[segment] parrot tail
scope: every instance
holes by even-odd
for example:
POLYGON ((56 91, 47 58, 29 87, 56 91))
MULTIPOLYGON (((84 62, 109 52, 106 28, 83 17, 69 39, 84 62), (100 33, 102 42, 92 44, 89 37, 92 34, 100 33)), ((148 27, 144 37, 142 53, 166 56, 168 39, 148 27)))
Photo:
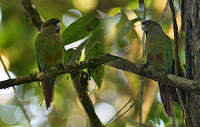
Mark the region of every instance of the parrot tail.
POLYGON ((54 91, 55 80, 56 82, 55 78, 53 79, 47 79, 43 81, 43 91, 45 99, 46 107, 48 109, 50 107, 51 103, 53 101, 54 91))
POLYGON ((164 84, 162 84, 159 82, 158 81, 159 87, 159 89, 161 98, 164 108, 165 111, 168 117, 172 117, 171 107, 170 98, 170 90, 168 86, 164 84))

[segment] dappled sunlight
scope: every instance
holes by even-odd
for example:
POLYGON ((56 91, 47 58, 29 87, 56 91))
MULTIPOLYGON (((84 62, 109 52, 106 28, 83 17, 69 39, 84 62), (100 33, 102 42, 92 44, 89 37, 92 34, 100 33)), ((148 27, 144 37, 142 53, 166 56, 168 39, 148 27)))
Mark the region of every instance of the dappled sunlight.
POLYGON ((48 119, 48 114, 51 112, 52 108, 51 106, 47 111, 44 100, 40 105, 38 102, 38 98, 35 98, 35 99, 31 101, 31 103, 26 106, 28 111, 29 111, 32 117, 31 118, 31 125, 35 126, 35 127, 49 124, 48 119))
POLYGON ((100 96, 100 99, 104 101, 108 102, 113 105, 115 105, 119 97, 120 96, 116 93, 117 92, 111 89, 107 89, 103 91, 100 96))
POLYGON ((151 120, 150 122, 152 123, 154 127, 165 127, 165 125, 163 121, 164 120, 157 118, 159 119, 157 119, 154 121, 151 120))
POLYGON ((67 25, 67 27, 79 18, 83 16, 82 15, 81 12, 75 9, 69 9, 66 14, 63 15, 63 22, 66 27, 67 25))
POLYGON ((114 19, 112 18, 108 18, 104 20, 104 29, 105 27, 104 32, 105 41, 110 42, 114 41, 114 40, 116 36, 116 24, 114 23, 114 19))
POLYGON ((116 113, 116 112, 113 106, 108 103, 103 102, 99 102, 99 103, 95 105, 95 111, 97 115, 103 124, 105 124, 109 122, 114 116, 116 113))
MULTIPOLYGON (((9 59, 4 55, 1 54, 1 57, 7 69, 9 69, 10 63, 9 59)), ((3 64, 0 62, 0 70, 4 70, 3 64)), ((6 80, 6 79, 5 78, 5 80, 6 80)))
POLYGON ((0 117, 3 122, 9 125, 16 124, 17 122, 21 122, 21 121, 25 120, 23 113, 19 107, 14 105, 6 105, 4 106, 0 106, 0 117))
POLYGON ((153 5, 153 6, 160 14, 164 9, 166 5, 167 1, 168 0, 162 0, 162 2, 159 0, 154 0, 153 5))
MULTIPOLYGON (((144 93, 144 100, 142 108, 142 115, 143 121, 141 122, 145 123, 146 120, 149 112, 150 112, 151 106, 154 100, 154 99, 156 96, 157 91, 156 91, 158 86, 157 82, 156 82, 152 80, 148 80, 148 84, 145 84, 146 86, 144 93)), ((137 122, 139 122, 139 114, 138 112, 136 119, 137 122)))
MULTIPOLYGON (((171 22, 169 29, 168 33, 167 31, 168 36, 172 39, 174 39, 174 35, 173 26, 173 22, 171 22)), ((181 12, 179 11, 176 16, 176 18, 179 32, 181 29, 181 12)))
POLYGON ((84 12, 88 12, 95 9, 96 8, 98 4, 98 0, 73 0, 73 4, 75 7, 76 8, 84 12))
MULTIPOLYGON (((0 101, 1 99, 0 104, 7 104, 11 102, 14 98, 14 91, 12 87, 10 87, 6 89, 0 89, 0 101)), ((1 70, 0 71, 0 81, 3 81, 9 79, 5 71, 1 70)), ((15 75, 11 72, 9 72, 9 73, 11 77, 11 78, 15 78, 15 75)))
MULTIPOLYGON (((141 21, 136 22, 133 26, 134 30, 135 29, 137 33, 137 35, 138 35, 140 40, 142 40, 143 32, 141 28, 141 21)), ((137 18, 137 16, 134 11, 129 11, 126 13, 129 20, 131 20, 137 18)))
POLYGON ((69 117, 66 123, 66 127, 87 127, 87 123, 85 118, 81 115, 77 114, 73 114, 70 116, 69 117))
MULTIPOLYGON (((136 39, 132 39, 132 42, 130 48, 127 53, 125 57, 127 59, 133 62, 140 62, 142 58, 142 47, 141 40, 137 38, 136 39)), ((140 78, 139 76, 135 74, 131 74, 128 72, 124 72, 125 75, 128 81, 128 83, 130 86, 131 92, 132 90, 132 95, 133 97, 137 97, 139 92, 140 84, 141 83, 140 78)))
POLYGON ((88 91, 91 92, 96 89, 98 89, 96 84, 93 78, 91 76, 91 78, 88 82, 88 91))
POLYGON ((115 8, 111 8, 108 12, 108 14, 112 16, 116 16, 117 14, 121 12, 121 8, 117 7, 115 8))

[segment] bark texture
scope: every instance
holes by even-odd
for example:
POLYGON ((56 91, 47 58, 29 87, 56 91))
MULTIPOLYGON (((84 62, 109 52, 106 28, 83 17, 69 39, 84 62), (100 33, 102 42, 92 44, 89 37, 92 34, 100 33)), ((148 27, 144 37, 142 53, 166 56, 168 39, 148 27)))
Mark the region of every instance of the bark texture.
MULTIPOLYGON (((200 80, 200 0, 183 0, 185 7, 184 6, 185 15, 184 13, 186 24, 186 62, 187 78, 196 80, 200 80)), ((189 111, 189 114, 186 114, 190 116, 192 124, 192 127, 199 127, 200 125, 200 92, 196 92, 192 91, 191 92, 187 92, 187 107, 189 111)))

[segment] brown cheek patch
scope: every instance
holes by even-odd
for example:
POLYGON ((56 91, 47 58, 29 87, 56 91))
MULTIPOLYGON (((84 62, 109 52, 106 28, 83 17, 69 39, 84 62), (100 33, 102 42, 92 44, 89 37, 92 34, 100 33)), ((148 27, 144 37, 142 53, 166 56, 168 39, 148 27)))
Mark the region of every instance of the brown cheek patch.
POLYGON ((61 53, 57 53, 56 56, 56 61, 59 61, 62 56, 61 53))
POLYGON ((163 63, 163 60, 162 53, 158 53, 156 56, 156 60, 161 64, 163 63))
POLYGON ((51 62, 52 60, 52 58, 51 57, 46 55, 45 58, 46 63, 47 62, 51 62))
POLYGON ((150 52, 147 56, 147 57, 149 61, 153 61, 153 56, 150 52))
POLYGON ((46 23, 42 26, 45 27, 47 27, 51 25, 51 24, 46 23))

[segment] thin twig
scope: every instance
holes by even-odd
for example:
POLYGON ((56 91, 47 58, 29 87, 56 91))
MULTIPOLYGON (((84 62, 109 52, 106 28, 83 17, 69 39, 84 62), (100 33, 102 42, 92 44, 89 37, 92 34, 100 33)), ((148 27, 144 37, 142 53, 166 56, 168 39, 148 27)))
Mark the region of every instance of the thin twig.
MULTIPOLYGON (((25 117, 28 122, 29 126, 31 127, 31 121, 24 106, 22 102, 20 101, 19 100, 17 96, 17 94, 15 86, 13 86, 14 92, 14 93, 16 100, 24 114, 25 117)), ((3 60, 1 56, 1 53, 0 55, 0 60, 8 77, 10 80, 11 78, 11 77, 7 69, 3 60)))
POLYGON ((161 19, 159 20, 163 21, 167 18, 165 17, 169 17, 167 15, 169 5, 168 2, 169 1, 167 1, 165 6, 163 10, 161 15, 161 19))
POLYGON ((130 98, 126 104, 115 114, 113 118, 108 121, 108 125, 112 123, 113 121, 121 112, 133 99, 134 98, 130 98))
POLYGON ((133 102, 133 104, 124 112, 116 118, 113 122, 117 121, 128 112, 129 112, 131 108, 135 105, 135 102, 133 102))
MULTIPOLYGON (((143 120, 142 121, 143 117, 142 119, 143 114, 142 110, 143 112, 143 108, 144 94, 144 77, 142 76, 140 77, 141 81, 140 90, 140 94, 139 109, 139 127, 142 127, 142 122, 143 120)), ((142 60, 142 64, 146 64, 144 63, 145 61, 144 62, 145 56, 145 35, 143 32, 142 41, 142 50, 143 48, 142 57, 143 55, 142 60)), ((143 3, 141 7, 143 8, 143 20, 147 19, 146 18, 146 14, 145 1, 143 0, 139 0, 143 2, 141 3, 143 3)))

